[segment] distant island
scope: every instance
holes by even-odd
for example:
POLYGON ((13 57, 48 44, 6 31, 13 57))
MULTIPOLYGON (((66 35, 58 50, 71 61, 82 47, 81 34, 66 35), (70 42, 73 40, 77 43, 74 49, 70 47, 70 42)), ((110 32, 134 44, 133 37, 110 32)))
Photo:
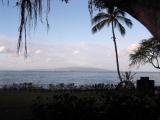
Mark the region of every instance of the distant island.
POLYGON ((76 71, 79 72, 86 72, 84 71, 89 72, 97 72, 95 71, 99 72, 97 71, 101 72, 105 71, 103 72, 116 72, 113 70, 109 70, 101 68, 89 67, 62 67, 60 68, 52 68, 44 69, 46 68, 42 69, 44 68, 34 69, 0 69, 0 71, 4 72, 5 71, 16 71, 14 72, 19 71, 52 71, 59 72, 57 71, 61 72, 63 71, 66 72, 64 71, 69 72, 75 71, 76 73, 76 71))
POLYGON ((100 68, 84 67, 67 67, 65 68, 57 68, 52 70, 55 71, 107 71, 108 72, 112 70, 108 70, 100 68))
POLYGON ((0 70, 3 71, 48 71, 63 72, 63 71, 66 72, 104 72, 102 71, 107 72, 116 72, 112 70, 109 70, 101 68, 87 67, 62 67, 64 68, 60 68, 46 69, 33 69, 19 70, 0 70))

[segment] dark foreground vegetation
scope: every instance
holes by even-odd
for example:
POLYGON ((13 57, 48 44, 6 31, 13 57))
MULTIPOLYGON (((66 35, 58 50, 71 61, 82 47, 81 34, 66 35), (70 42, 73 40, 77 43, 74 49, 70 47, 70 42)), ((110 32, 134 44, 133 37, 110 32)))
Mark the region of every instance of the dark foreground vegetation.
POLYGON ((35 89, 27 88, 15 89, 8 89, 10 88, 0 90, 0 120, 69 120, 110 120, 118 119, 127 120, 160 120, 160 96, 158 93, 158 86, 156 89, 156 94, 152 96, 146 95, 141 95, 134 89, 126 89, 126 88, 118 90, 112 86, 112 89, 103 89, 101 85, 101 88, 89 89, 57 89, 52 90, 39 88, 35 89))
MULTIPOLYGON (((137 93, 135 89, 126 89, 116 90, 116 88, 109 89, 103 88, 99 84, 100 88, 97 87, 93 89, 53 89, 55 90, 39 88, 35 89, 27 88, 15 89, 14 87, 2 89, 0 91, 0 120, 68 120, 66 119, 73 120, 90 120, 88 119, 97 120, 112 120, 116 119, 129 120, 160 120, 160 96, 157 92, 152 96, 146 95, 142 96, 137 93)), ((156 86, 156 91, 160 91, 159 90, 156 86)))

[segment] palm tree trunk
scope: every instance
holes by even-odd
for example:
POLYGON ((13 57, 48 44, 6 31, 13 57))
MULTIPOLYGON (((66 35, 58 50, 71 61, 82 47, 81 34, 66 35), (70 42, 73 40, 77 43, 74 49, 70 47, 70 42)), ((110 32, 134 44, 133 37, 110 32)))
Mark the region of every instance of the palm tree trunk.
POLYGON ((117 47, 115 35, 113 24, 113 21, 112 24, 112 28, 113 40, 115 48, 116 58, 117 70, 120 81, 121 83, 122 81, 122 80, 119 67, 119 63, 118 56, 117 47))

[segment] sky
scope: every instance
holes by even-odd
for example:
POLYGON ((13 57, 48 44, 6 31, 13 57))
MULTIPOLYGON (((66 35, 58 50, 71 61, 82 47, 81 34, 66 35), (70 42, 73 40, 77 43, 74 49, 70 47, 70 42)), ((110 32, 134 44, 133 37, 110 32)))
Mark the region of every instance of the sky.
MULTIPOLYGON (((0 17, 1 15, 0 24, 0 70, 28 70, 43 69, 47 69, 51 70, 56 68, 75 67, 86 67, 101 68, 109 70, 116 70, 116 62, 115 58, 114 45, 112 40, 111 27, 106 27, 99 32, 93 35, 91 31, 92 26, 88 9, 88 4, 87 0, 70 0, 69 4, 62 3, 57 0, 51 1, 51 10, 49 16, 49 20, 50 28, 48 32, 45 23, 41 24, 39 21, 37 27, 30 30, 27 35, 28 49, 28 55, 27 59, 24 58, 23 49, 20 55, 17 55, 16 50, 18 36, 19 16, 19 9, 15 5, 13 0, 9 6, 5 5, 4 6, 0 5, 0 17)), ((129 59, 129 54, 133 52, 133 50, 137 48, 138 44, 142 39, 146 39, 152 36, 146 28, 132 17, 128 15, 126 16, 131 19, 133 23, 132 29, 126 28, 126 35, 123 37, 120 35, 118 30, 114 31, 116 32, 118 49, 120 65, 120 69, 124 71, 130 70, 139 71, 156 71, 151 65, 147 64, 140 67, 130 68, 128 66, 130 62, 129 59)))

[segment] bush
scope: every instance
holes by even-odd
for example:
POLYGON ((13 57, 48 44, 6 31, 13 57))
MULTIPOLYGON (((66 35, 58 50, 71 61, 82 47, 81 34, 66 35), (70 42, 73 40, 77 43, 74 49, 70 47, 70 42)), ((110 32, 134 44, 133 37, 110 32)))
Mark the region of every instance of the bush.
POLYGON ((73 120, 113 120, 117 119, 128 120, 158 120, 160 117, 160 98, 159 96, 155 98, 147 97, 142 98, 135 95, 125 94, 123 93, 113 92, 111 93, 103 94, 100 96, 90 97, 92 96, 84 97, 79 97, 68 94, 57 94, 50 98, 37 97, 32 107, 32 120, 68 120, 66 119, 73 120))

